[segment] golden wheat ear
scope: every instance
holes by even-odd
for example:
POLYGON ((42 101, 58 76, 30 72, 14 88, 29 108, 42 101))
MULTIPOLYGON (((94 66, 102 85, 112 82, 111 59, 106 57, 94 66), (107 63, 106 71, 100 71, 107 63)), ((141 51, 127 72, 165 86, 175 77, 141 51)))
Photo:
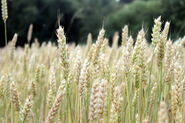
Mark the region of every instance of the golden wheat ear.
POLYGON ((10 51, 10 58, 12 61, 14 57, 14 53, 16 44, 18 38, 18 34, 16 33, 15 33, 11 42, 10 51))
POLYGON ((4 26, 5 32, 4 31, 5 35, 5 43, 7 47, 7 27, 6 22, 8 18, 8 13, 7 0, 1 0, 1 6, 2 14, 2 18, 4 22, 4 26))
POLYGON ((31 96, 27 96, 29 97, 27 98, 23 107, 23 108, 20 113, 22 122, 25 123, 28 115, 30 113, 33 103, 33 95, 29 95, 31 96))
POLYGON ((33 24, 30 24, 27 35, 27 39, 28 43, 30 43, 32 38, 33 28, 33 24))

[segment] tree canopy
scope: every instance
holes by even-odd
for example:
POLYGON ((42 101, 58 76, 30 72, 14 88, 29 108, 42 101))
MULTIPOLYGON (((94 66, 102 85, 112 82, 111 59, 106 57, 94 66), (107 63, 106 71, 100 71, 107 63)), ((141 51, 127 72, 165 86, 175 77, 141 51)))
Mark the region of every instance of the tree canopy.
MULTIPOLYGON (((14 33, 18 32, 19 38, 18 45, 22 45, 26 42, 27 32, 30 24, 34 24, 33 37, 38 38, 40 42, 45 41, 56 41, 55 30, 58 26, 59 23, 64 26, 68 41, 73 42, 80 43, 85 42, 87 34, 92 33, 94 38, 96 37, 100 28, 104 27, 107 31, 106 35, 110 38, 116 30, 120 32, 122 27, 127 24, 129 25, 130 33, 136 35, 139 30, 142 26, 144 27, 146 32, 151 32, 153 24, 153 19, 161 15, 163 19, 171 22, 171 27, 170 34, 171 38, 182 37, 185 33, 185 0, 118 0, 55 0, 32 0, 28 1, 22 0, 8 0, 8 10, 9 16, 8 21, 8 39, 10 40, 14 33)), ((0 26, 1 31, 0 44, 3 45, 4 41, 4 36, 3 21, 1 20, 0 26)), ((147 36, 150 37, 150 35, 147 36)))

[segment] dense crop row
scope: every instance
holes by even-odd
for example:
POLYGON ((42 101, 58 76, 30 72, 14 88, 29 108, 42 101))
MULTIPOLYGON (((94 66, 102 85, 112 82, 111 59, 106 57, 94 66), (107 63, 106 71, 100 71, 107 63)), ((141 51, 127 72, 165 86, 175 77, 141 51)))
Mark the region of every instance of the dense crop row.
POLYGON ((16 123, 20 122, 37 123, 41 122, 52 123, 50 122, 83 123, 89 122, 108 123, 165 123, 172 122, 181 123, 185 121, 185 109, 184 72, 185 62, 184 64, 185 54, 184 43, 185 39, 180 39, 173 43, 168 37, 168 33, 170 24, 166 22, 164 28, 161 30, 161 17, 155 19, 152 35, 152 44, 148 44, 145 38, 145 33, 143 29, 140 30, 135 41, 128 34, 128 27, 124 26, 122 34, 122 45, 118 46, 119 35, 115 33, 112 46, 108 46, 108 40, 105 36, 105 30, 101 29, 95 43, 92 43, 92 38, 89 34, 86 45, 82 45, 66 44, 66 39, 63 27, 57 28, 58 45, 58 49, 53 43, 41 44, 34 42, 30 47, 27 43, 24 48, 15 48, 17 37, 16 33, 11 42, 4 48, 0 49, 0 122, 5 123, 12 122, 16 123))

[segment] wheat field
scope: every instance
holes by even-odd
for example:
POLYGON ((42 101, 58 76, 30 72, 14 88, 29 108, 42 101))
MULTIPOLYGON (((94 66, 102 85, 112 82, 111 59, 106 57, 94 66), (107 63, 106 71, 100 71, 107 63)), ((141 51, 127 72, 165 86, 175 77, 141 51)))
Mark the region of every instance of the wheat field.
MULTIPOLYGON (((61 25, 57 30, 58 46, 50 42, 48 43, 39 44, 37 40, 32 44, 27 43, 23 48, 15 47, 19 35, 15 34, 12 40, 8 43, 6 47, 0 49, 0 122, 3 123, 181 123, 185 122, 185 92, 184 88, 185 82, 184 74, 185 62, 185 38, 181 38, 173 42, 168 36, 170 26, 169 22, 164 23, 164 29, 162 26, 161 17, 154 19, 154 24, 151 36, 152 43, 150 45, 145 37, 146 32, 142 28, 138 33, 137 38, 133 39, 129 34, 128 25, 123 28, 121 37, 116 32, 113 38, 113 44, 109 46, 109 40, 105 35, 106 31, 101 29, 97 38, 92 40, 92 34, 89 34, 85 45, 67 44, 64 28, 61 25), (118 45, 119 36, 121 39, 121 46, 118 45)), ((28 42, 31 40, 31 31, 29 31, 28 42)))

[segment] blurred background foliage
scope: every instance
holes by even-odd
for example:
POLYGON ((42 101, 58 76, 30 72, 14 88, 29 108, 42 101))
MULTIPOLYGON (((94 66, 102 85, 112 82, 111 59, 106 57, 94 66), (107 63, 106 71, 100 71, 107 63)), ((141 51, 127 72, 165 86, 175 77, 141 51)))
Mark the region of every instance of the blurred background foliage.
MULTIPOLYGON (((121 34, 121 30, 124 25, 128 24, 130 29, 129 33, 135 37, 138 31, 143 27, 147 33, 148 40, 150 38, 150 34, 153 24, 153 19, 161 15, 163 21, 170 21, 171 23, 170 37, 173 39, 184 36, 185 32, 185 0, 8 0, 8 8, 9 12, 8 25, 8 38, 10 41, 16 31, 19 35, 18 45, 24 45, 27 40, 27 32, 30 24, 34 25, 32 42, 35 37, 41 42, 46 41, 51 41, 56 42, 56 38, 55 33, 59 23, 64 26, 68 41, 69 42, 83 43, 86 41, 86 37, 88 33, 92 33, 94 40, 97 35, 100 28, 104 27, 107 32, 107 37, 111 38, 115 31, 119 31, 121 34)), ((3 46, 4 44, 4 31, 3 22, 1 19, 0 26, 1 31, 0 35, 0 45, 3 46)))

